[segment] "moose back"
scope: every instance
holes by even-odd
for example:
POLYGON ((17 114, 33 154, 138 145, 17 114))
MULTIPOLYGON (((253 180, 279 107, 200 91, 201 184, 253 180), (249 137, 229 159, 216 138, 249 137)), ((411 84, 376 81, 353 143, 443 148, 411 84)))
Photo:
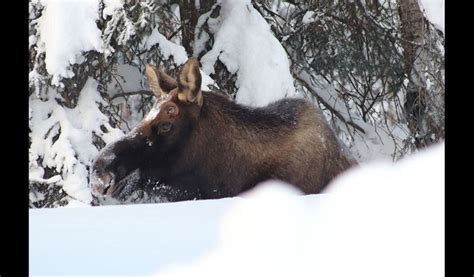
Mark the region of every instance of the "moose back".
MULTIPOLYGON (((151 89, 158 99, 148 115, 130 132, 115 142, 107 145, 101 150, 93 163, 91 173, 91 185, 94 195, 118 198, 126 185, 130 187, 130 175, 135 174, 155 179, 176 191, 170 201, 177 201, 191 199, 209 199, 235 196, 253 187, 260 182, 270 179, 278 179, 288 182, 307 194, 318 193, 338 174, 356 163, 349 157, 326 122, 323 115, 314 105, 302 99, 283 99, 262 107, 254 108, 237 104, 222 94, 201 90, 201 78, 198 61, 194 58, 190 58, 183 67, 177 80, 150 65, 146 65, 146 74, 151 89)), ((135 180, 133 185, 138 187, 140 182, 135 180)))

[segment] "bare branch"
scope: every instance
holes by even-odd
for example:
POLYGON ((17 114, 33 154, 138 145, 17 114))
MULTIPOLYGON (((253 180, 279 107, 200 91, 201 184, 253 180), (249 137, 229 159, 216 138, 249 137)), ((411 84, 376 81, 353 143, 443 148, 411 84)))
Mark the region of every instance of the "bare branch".
POLYGON ((318 93, 311 84, 309 84, 304 80, 297 75, 299 74, 293 74, 295 79, 299 80, 300 82, 304 84, 307 89, 311 91, 314 96, 329 110, 337 117, 342 121, 347 124, 364 134, 366 133, 364 129, 352 121, 350 120, 346 120, 346 119, 340 112, 335 109, 321 97, 318 94, 318 93))
POLYGON ((152 96, 153 94, 154 93, 150 90, 138 90, 140 91, 125 92, 117 94, 110 98, 110 100, 112 100, 119 97, 124 97, 134 95, 147 95, 152 96))

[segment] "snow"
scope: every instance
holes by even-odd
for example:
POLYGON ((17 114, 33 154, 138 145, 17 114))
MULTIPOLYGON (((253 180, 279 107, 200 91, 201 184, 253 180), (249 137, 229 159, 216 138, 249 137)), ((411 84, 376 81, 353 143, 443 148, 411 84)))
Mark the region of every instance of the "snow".
POLYGON ((85 207, 89 207, 91 206, 80 201, 74 199, 70 199, 72 200, 69 200, 67 205, 64 206, 64 208, 72 208, 85 207))
POLYGON ((36 45, 37 40, 36 36, 32 35, 30 35, 28 39, 29 41, 29 48, 33 46, 35 43, 36 45))
POLYGON ((278 11, 277 11, 279 15, 286 19, 293 13, 296 8, 296 6, 288 2, 282 2, 278 1, 280 6, 279 5, 278 11))
POLYGON ((104 0, 103 18, 105 19, 109 15, 113 15, 116 11, 117 10, 123 8, 123 4, 121 0, 104 0))
MULTIPOLYGON (((396 148, 394 140, 388 133, 388 131, 366 123, 355 109, 350 110, 339 96, 339 94, 332 85, 320 77, 313 78, 305 71, 298 72, 298 77, 312 88, 322 100, 339 113, 343 117, 346 122, 352 122, 363 129, 365 133, 363 135, 358 132, 354 134, 352 138, 343 137, 342 141, 349 146, 350 151, 359 162, 366 162, 370 161, 391 159, 396 148)), ((352 133, 346 124, 341 121, 337 121, 340 129, 347 130, 347 134, 352 133)), ((397 132, 403 135, 403 132, 397 132)))
POLYGON ((34 203, 35 202, 40 201, 45 199, 44 194, 40 192, 30 191, 29 193, 29 197, 30 201, 34 203))
POLYGON ((30 127, 31 146, 29 150, 30 170, 30 180, 40 181, 44 183, 56 183, 63 186, 64 191, 72 197, 85 203, 90 203, 92 199, 87 179, 88 173, 86 168, 99 152, 91 142, 93 132, 108 143, 123 135, 123 132, 110 126, 108 117, 99 110, 97 103, 105 104, 105 101, 101 98, 97 89, 98 84, 94 79, 89 78, 81 91, 76 108, 70 109, 59 105, 54 98, 54 90, 50 91, 51 97, 44 101, 34 95, 30 96, 30 106, 35 108, 31 110, 30 127), (61 174, 61 181, 56 177, 45 180, 41 177, 44 170, 39 169, 40 166, 54 169, 61 174), (38 165, 36 161, 39 156, 43 158, 42 164, 38 165), (108 132, 102 130, 101 126, 105 127, 108 132))
POLYGON ((307 11, 303 17, 302 22, 304 24, 308 24, 315 21, 314 14, 315 16, 315 12, 313 11, 308 11, 308 13, 307 11))
POLYGON ((429 21, 432 23, 444 33, 445 31, 445 1, 443 0, 420 0, 422 6, 429 21))
POLYGON ((219 87, 218 86, 214 80, 208 75, 204 72, 205 71, 200 70, 201 78, 201 90, 205 90, 205 91, 209 90, 211 85, 215 86, 219 87))
POLYGON ((137 91, 143 89, 142 85, 140 81, 144 79, 144 74, 141 73, 138 67, 127 64, 118 64, 116 68, 117 75, 121 77, 113 78, 111 82, 107 84, 107 93, 111 96, 113 96, 117 93, 137 91))
MULTIPOLYGON (((150 36, 146 38, 142 41, 143 47, 148 50, 152 47, 157 44, 159 45, 159 49, 165 59, 167 59, 171 56, 173 57, 174 61, 178 66, 184 64, 188 59, 188 55, 184 47, 173 42, 168 40, 166 37, 159 33, 157 28, 155 28, 150 36)), ((202 81, 201 90, 209 90, 209 85, 216 85, 214 80, 205 72, 201 70, 202 81)))
POLYGON ((101 39, 101 33, 95 22, 99 16, 98 9, 99 5, 99 1, 95 0, 70 0, 66 1, 54 0, 41 0, 41 4, 45 6, 43 14, 39 19, 40 47, 46 54, 45 60, 48 73, 52 75, 52 85, 58 85, 61 78, 69 78, 74 76, 70 66, 76 63, 80 62, 81 52, 84 51, 95 50, 102 53, 103 43, 101 39))
POLYGON ((149 50, 153 46, 156 44, 159 44, 159 49, 165 59, 167 59, 171 56, 173 56, 174 62, 178 65, 184 64, 188 60, 188 56, 183 46, 174 43, 170 41, 164 36, 158 32, 157 28, 154 28, 150 36, 144 39, 142 43, 145 49, 149 50))
POLYGON ((201 201, 147 205, 109 206, 96 207, 43 209, 30 210, 30 274, 64 274, 68 273, 81 274, 118 274, 135 275, 151 274, 157 269, 176 263, 190 261, 212 248, 215 243, 214 239, 217 235, 217 226, 220 219, 228 209, 231 199, 224 199, 216 201, 201 201))
MULTIPOLYGON (((237 73, 236 85, 238 89, 236 99, 238 103, 254 106, 262 106, 287 96, 295 96, 295 90, 292 77, 289 68, 289 61, 285 51, 279 42, 273 35, 268 24, 253 7, 249 0, 222 0, 216 2, 221 5, 220 16, 216 19, 208 18, 209 30, 214 33, 214 43, 212 49, 201 58, 202 70, 210 76, 214 71, 214 66, 217 60, 221 61, 230 73, 237 73)), ((204 41, 198 40, 199 45, 203 45, 204 41)), ((203 17, 199 21, 202 25, 203 17)), ((202 16, 209 16, 209 13, 202 16)))
POLYGON ((302 196, 297 190, 279 181, 270 181, 239 197, 219 199, 170 203, 73 208, 40 209, 29 209, 29 267, 31 276, 60 274, 89 275, 192 276, 428 276, 444 276, 444 143, 403 159, 395 164, 387 162, 362 165, 349 171, 336 179, 323 194, 302 196))
MULTIPOLYGON (((147 121, 151 121, 155 119, 158 115, 161 110, 161 106, 162 102, 160 102, 155 104, 145 117, 144 120, 147 121)), ((171 97, 169 95, 165 98, 167 99, 170 99, 171 97)))

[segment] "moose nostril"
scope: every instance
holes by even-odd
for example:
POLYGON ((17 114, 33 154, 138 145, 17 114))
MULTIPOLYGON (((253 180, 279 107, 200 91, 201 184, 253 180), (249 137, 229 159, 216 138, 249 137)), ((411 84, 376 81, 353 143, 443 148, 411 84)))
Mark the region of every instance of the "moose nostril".
POLYGON ((112 187, 110 186, 106 186, 108 187, 104 187, 101 192, 101 195, 107 195, 108 190, 112 187))
POLYGON ((99 186, 95 186, 92 191, 95 196, 100 196, 105 195, 105 194, 108 189, 108 187, 99 186))
POLYGON ((105 187, 109 187, 111 182, 112 182, 113 178, 113 175, 110 173, 105 173, 103 174, 102 174, 101 178, 100 178, 102 182, 107 186, 105 187))
POLYGON ((106 195, 108 191, 111 187, 110 185, 95 185, 94 187, 93 185, 92 191, 93 195, 97 197, 101 197, 106 195))

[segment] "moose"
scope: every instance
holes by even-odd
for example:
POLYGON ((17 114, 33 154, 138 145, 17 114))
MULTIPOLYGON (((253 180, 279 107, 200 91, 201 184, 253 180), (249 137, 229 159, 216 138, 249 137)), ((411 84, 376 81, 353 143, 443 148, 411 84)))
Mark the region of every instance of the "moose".
POLYGON ((92 164, 90 180, 92 191, 95 196, 117 198, 125 186, 125 182, 132 173, 151 177, 178 191, 170 201, 179 201, 193 199, 211 199, 235 196, 250 189, 265 180, 276 179, 284 181, 295 186, 305 194, 317 194, 338 174, 356 164, 355 160, 349 155, 330 128, 322 113, 314 104, 299 98, 285 98, 272 103, 264 107, 253 107, 237 104, 222 92, 201 90, 201 77, 198 60, 190 57, 182 68, 177 80, 147 63, 145 73, 151 90, 157 98, 156 103, 140 123, 125 136, 107 145, 101 150, 92 164))

